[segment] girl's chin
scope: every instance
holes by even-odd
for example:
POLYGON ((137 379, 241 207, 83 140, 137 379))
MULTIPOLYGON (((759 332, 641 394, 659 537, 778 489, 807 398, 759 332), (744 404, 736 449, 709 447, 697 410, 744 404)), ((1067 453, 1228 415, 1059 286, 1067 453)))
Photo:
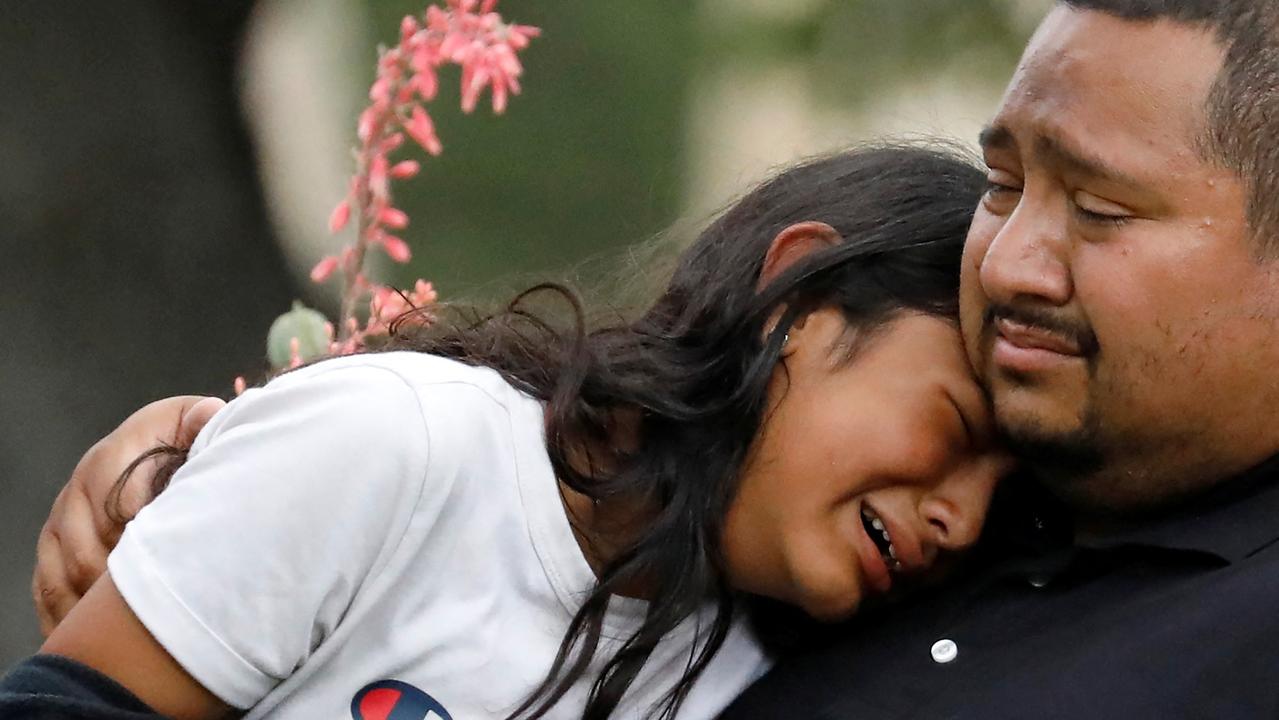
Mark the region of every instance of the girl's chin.
POLYGON ((792 601, 812 618, 820 622, 840 622, 856 614, 862 602, 864 590, 856 581, 837 585, 827 584, 819 589, 813 588, 799 596, 792 601))

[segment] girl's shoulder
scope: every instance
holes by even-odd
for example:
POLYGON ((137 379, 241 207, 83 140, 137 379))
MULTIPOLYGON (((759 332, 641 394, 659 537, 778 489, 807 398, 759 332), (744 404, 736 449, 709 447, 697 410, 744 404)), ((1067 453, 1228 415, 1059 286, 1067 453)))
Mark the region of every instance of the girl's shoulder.
POLYGON ((348 426, 347 434, 375 446, 385 446, 385 435, 396 435, 401 450, 417 436, 428 449, 432 470, 451 476, 455 473, 484 472, 502 454, 520 457, 520 464, 544 462, 544 420, 542 403, 516 389, 495 370, 429 354, 407 351, 347 355, 320 362, 286 374, 269 383, 265 389, 283 394, 294 393, 328 405, 331 422, 348 426))
POLYGON ((230 421, 257 406, 292 407, 302 416, 308 406, 324 406, 328 425, 346 425, 350 436, 356 438, 394 430, 399 436, 411 435, 416 427, 442 437, 455 437, 514 425, 521 429, 541 413, 541 404, 514 388, 495 370, 424 353, 400 351, 350 355, 324 360, 277 377, 264 386, 247 391, 210 423, 208 435, 216 435, 222 420, 230 421))
POLYGON ((530 399, 511 386, 498 372, 490 368, 471 365, 448 358, 412 351, 396 351, 350 355, 330 359, 287 373, 272 381, 267 387, 314 384, 322 383, 326 375, 339 374, 343 383, 351 385, 349 395, 354 399, 364 396, 368 390, 376 392, 377 386, 386 386, 389 378, 394 377, 406 388, 424 399, 435 397, 448 400, 455 394, 471 395, 478 399, 485 398, 496 406, 504 408, 527 403, 530 399))
MULTIPOLYGON (((466 477, 545 465, 542 403, 519 392, 493 370, 422 353, 390 352, 344 356, 323 361, 286 373, 237 397, 205 426, 190 450, 190 464, 202 467, 214 466, 228 473, 263 473, 263 468, 280 464, 290 477, 306 467, 306 488, 345 484, 357 468, 367 488, 391 494, 422 493, 429 487, 437 494, 449 487, 469 488, 466 477)), ((288 489, 288 483, 275 480, 271 485, 288 489)))
POLYGON ((467 385, 503 396, 514 389, 494 370, 486 367, 471 365, 448 358, 419 352, 405 351, 391 351, 353 354, 326 359, 286 373, 272 380, 267 387, 307 382, 331 373, 349 370, 363 370, 382 371, 398 377, 411 387, 422 387, 455 384, 467 385))

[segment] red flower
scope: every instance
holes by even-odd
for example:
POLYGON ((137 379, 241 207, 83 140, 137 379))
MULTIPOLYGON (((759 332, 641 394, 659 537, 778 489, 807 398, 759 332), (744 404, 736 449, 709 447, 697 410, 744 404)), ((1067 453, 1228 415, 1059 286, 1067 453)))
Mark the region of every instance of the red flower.
POLYGON ((383 330, 389 309, 409 310, 408 302, 421 307, 435 302, 436 294, 430 283, 419 280, 408 297, 369 284, 361 271, 370 245, 380 246, 394 262, 405 263, 412 257, 408 243, 386 231, 407 228, 410 217, 393 204, 391 181, 413 178, 421 171, 417 160, 392 161, 389 156, 401 148, 406 134, 429 155, 438 155, 444 149, 425 104, 436 98, 439 88, 439 69, 448 63, 461 66, 461 109, 472 113, 486 89, 490 90, 493 111, 503 113, 511 95, 520 93, 519 77, 524 73, 518 55, 540 31, 537 27, 507 24, 496 11, 498 0, 446 0, 445 6, 429 5, 420 17, 408 16, 401 21, 398 44, 380 52, 375 80, 369 90, 370 105, 361 112, 357 125, 359 143, 356 174, 352 178, 348 197, 335 208, 329 219, 330 230, 337 232, 349 223, 353 210, 359 225, 354 244, 343 248, 337 256, 324 258, 311 270, 312 279, 320 283, 340 271, 344 278, 343 315, 339 335, 330 346, 337 353, 353 352, 362 347, 364 335, 383 330), (369 292, 371 317, 363 331, 350 312, 369 292))

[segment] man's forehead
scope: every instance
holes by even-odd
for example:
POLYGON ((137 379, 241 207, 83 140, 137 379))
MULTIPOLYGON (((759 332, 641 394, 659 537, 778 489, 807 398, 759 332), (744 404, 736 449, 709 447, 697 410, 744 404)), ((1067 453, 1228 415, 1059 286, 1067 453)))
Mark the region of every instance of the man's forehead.
POLYGON ((1040 23, 1028 43, 1022 59, 1023 65, 1035 55, 1054 60, 1080 56, 1086 53, 1144 59, 1156 66, 1171 60, 1186 59, 1187 51, 1195 54, 1188 64, 1200 64, 1204 60, 1222 60, 1225 49, 1213 27, 1208 23, 1175 20, 1167 17, 1151 18, 1127 18, 1098 9, 1077 8, 1063 2, 1056 2, 1040 23))
POLYGON ((1030 41, 1005 94, 1004 103, 1050 94, 1063 98, 1073 96, 1094 101, 1114 93, 1134 94, 1151 110, 1165 112, 1171 108, 1198 108, 1219 73, 1226 53, 1210 28, 1167 20, 1128 20, 1097 10, 1078 10, 1059 3, 1045 18, 1030 41))
POLYGON ((1204 127, 1206 101, 1223 56, 1210 33, 1174 23, 1128 21, 1099 12, 1058 8, 1048 15, 1029 46, 995 116, 981 138, 984 148, 1015 146, 1022 152, 1038 151, 1042 156, 1084 169, 1097 170, 1099 165, 1122 166, 1142 156, 1180 154, 1195 158, 1204 127))

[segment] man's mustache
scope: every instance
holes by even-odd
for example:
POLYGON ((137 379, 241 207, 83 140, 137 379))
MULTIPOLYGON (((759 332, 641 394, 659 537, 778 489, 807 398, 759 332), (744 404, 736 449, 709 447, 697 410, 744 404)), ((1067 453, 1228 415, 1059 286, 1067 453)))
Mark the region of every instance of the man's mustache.
POLYGON ((1096 354, 1100 347, 1095 333, 1087 325, 1059 316, 1048 310, 1040 308, 993 304, 987 308, 983 318, 984 327, 993 329, 995 321, 1001 319, 1024 325, 1066 339, 1079 348, 1081 356, 1088 357, 1096 354))

